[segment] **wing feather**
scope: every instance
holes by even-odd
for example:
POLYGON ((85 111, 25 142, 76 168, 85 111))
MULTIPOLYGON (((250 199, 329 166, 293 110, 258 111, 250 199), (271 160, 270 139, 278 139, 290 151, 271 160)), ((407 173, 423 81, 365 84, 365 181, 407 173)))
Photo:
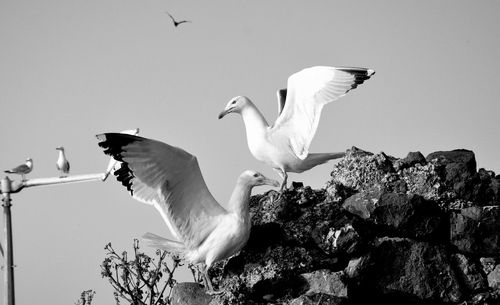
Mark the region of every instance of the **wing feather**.
POLYGON ((305 159, 309 152, 309 147, 316 131, 323 106, 340 98, 372 76, 375 72, 371 69, 347 67, 335 67, 318 66, 307 68, 292 75, 288 78, 286 100, 280 115, 273 126, 272 132, 284 132, 290 137, 290 144, 295 154, 301 159, 305 159))
POLYGON ((136 200, 153 205, 159 212, 174 235, 184 243, 187 248, 196 247, 202 242, 215 226, 217 216, 227 213, 225 209, 217 203, 209 191, 202 176, 196 157, 181 149, 162 142, 131 135, 116 133, 105 133, 97 136, 99 140, 99 146, 104 147, 104 152, 120 162, 120 168, 116 170, 114 174, 136 200))

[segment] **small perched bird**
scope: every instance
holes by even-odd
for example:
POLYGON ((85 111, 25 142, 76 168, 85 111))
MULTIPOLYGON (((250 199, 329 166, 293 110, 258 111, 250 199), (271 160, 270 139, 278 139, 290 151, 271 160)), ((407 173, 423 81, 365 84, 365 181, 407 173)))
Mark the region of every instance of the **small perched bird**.
POLYGON ((26 161, 26 163, 18 166, 10 170, 5 170, 4 172, 6 173, 17 174, 21 175, 23 182, 25 179, 25 175, 31 172, 33 168, 33 162, 31 158, 27 158, 26 161))
POLYGON ((189 23, 187 22, 191 23, 192 22, 188 20, 184 20, 178 21, 168 12, 165 12, 171 19, 175 27, 178 27, 180 24, 185 23, 189 23))
POLYGON ((120 162, 120 168, 113 173, 136 200, 154 206, 161 215, 172 234, 178 241, 171 240, 149 233, 143 236, 154 247, 182 255, 189 263, 202 263, 205 286, 211 294, 216 293, 206 272, 213 263, 227 258, 241 250, 248 240, 250 232, 251 222, 248 206, 252 188, 261 185, 279 186, 278 182, 267 178, 258 172, 247 170, 240 175, 226 208, 222 207, 214 198, 208 189, 202 176, 196 157, 181 149, 162 142, 132 135, 117 133, 98 134, 99 146, 103 148, 105 153, 120 162))
POLYGON ((56 162, 57 168, 60 172, 60 178, 66 177, 68 174, 70 170, 70 166, 69 162, 66 157, 64 147, 61 146, 56 148, 59 152, 57 163, 56 162))
POLYGON ((238 96, 231 99, 225 108, 219 115, 219 119, 230 113, 239 113, 242 117, 246 128, 247 142, 250 151, 255 158, 267 164, 277 171, 282 178, 281 192, 286 188, 288 172, 301 173, 329 160, 343 157, 345 153, 341 152, 333 153, 309 153, 309 147, 316 131, 323 106, 338 99, 371 77, 376 71, 363 68, 316 66, 299 71, 288 78, 287 89, 278 90, 278 106, 279 116, 273 125, 269 126, 262 114, 249 98, 242 96, 238 96))

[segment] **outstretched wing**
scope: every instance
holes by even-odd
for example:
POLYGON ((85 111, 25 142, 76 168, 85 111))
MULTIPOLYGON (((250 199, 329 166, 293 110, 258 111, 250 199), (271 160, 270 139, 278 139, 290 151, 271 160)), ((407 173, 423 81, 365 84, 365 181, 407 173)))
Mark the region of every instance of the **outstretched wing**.
POLYGON ((277 91, 278 107, 278 114, 279 116, 282 112, 285 105, 287 93, 287 89, 281 89, 277 91))
POLYGON ((183 242, 187 248, 196 247, 206 238, 216 225, 217 216, 227 213, 225 209, 217 203, 209 191, 202 176, 196 157, 181 149, 162 142, 131 135, 116 133, 106 133, 97 135, 100 147, 104 148, 104 153, 108 154, 121 163, 121 167, 115 171, 114 175, 124 185, 134 198, 142 202, 153 205, 160 213, 174 235, 183 242))
POLYGON ((310 144, 317 128, 322 108, 326 104, 338 99, 371 77, 375 72, 374 70, 362 68, 317 66, 315 67, 307 68, 292 75, 288 78, 286 98, 285 104, 283 110, 273 126, 273 132, 278 131, 288 133, 290 140, 290 144, 293 149, 295 154, 301 159, 305 159, 308 154, 310 144))

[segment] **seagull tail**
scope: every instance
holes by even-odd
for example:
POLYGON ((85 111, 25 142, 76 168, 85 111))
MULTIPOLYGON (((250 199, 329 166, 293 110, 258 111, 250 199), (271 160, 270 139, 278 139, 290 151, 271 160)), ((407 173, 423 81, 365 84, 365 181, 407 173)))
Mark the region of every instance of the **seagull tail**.
POLYGON ((346 153, 344 152, 337 152, 335 153, 310 153, 303 161, 300 166, 300 172, 302 172, 310 169, 320 164, 326 163, 327 161, 344 157, 346 153))
POLYGON ((14 173, 12 170, 6 170, 3 172, 8 173, 12 173, 10 174, 14 173))
POLYGON ((142 239, 146 241, 150 247, 151 247, 167 251, 168 252, 176 254, 183 254, 184 252, 184 246, 182 243, 164 238, 155 234, 151 233, 147 233, 142 236, 142 239))

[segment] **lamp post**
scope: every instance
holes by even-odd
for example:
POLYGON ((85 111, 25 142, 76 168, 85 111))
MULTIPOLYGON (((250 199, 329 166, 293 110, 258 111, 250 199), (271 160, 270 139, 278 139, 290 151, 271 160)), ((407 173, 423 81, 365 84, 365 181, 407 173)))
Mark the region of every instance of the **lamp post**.
MULTIPOLYGON (((77 175, 62 177, 36 178, 20 181, 22 182, 13 181, 7 176, 0 180, 0 194, 2 194, 4 222, 4 240, 5 250, 2 249, 2 254, 4 257, 4 305, 15 305, 14 280, 14 265, 13 258, 11 204, 11 194, 19 192, 25 188, 31 187, 82 182, 101 181, 105 181, 113 169, 117 162, 111 157, 106 171, 102 173, 93 174, 77 175)), ((134 129, 120 132, 135 135, 139 134, 139 128, 134 129)))

